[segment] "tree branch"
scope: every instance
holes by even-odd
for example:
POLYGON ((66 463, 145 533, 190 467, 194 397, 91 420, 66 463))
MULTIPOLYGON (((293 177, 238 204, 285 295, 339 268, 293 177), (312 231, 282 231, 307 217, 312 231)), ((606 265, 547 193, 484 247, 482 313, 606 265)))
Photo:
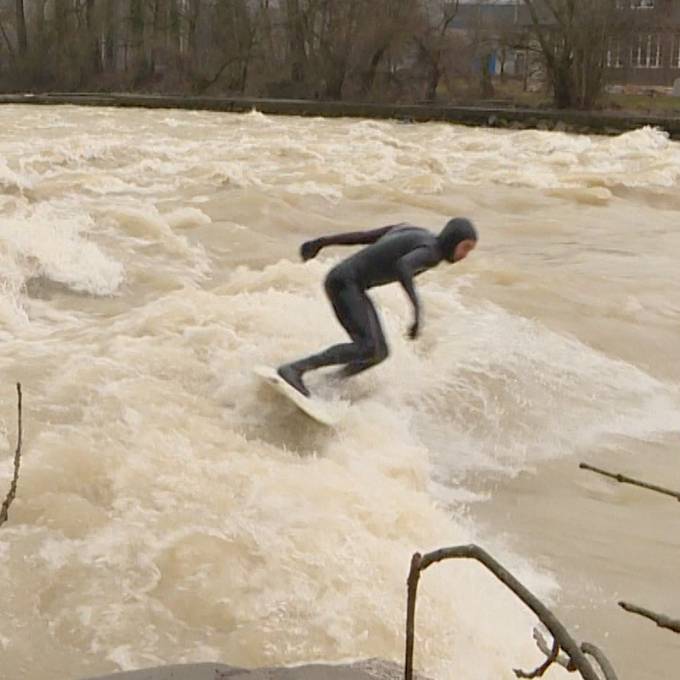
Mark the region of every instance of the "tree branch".
POLYGON ((529 10, 534 30, 539 42, 549 68, 554 68, 555 57, 552 49, 548 43, 542 30, 538 14, 532 0, 523 0, 529 10))
POLYGON ((2 21, 0 21, 0 31, 6 44, 10 57, 13 63, 16 63, 16 57, 15 52, 13 46, 5 29, 4 25, 2 21))
POLYGON ((656 623, 658 627, 670 630, 676 633, 680 634, 680 620, 671 619, 671 618, 665 615, 655 613, 647 609, 628 603, 622 601, 618 603, 621 608, 630 613, 636 614, 651 620, 656 623))
POLYGON ((197 94, 203 93, 218 80, 226 69, 230 66, 243 60, 243 56, 239 54, 235 56, 231 56, 218 68, 213 77, 202 80, 197 85, 195 90, 197 94))
POLYGON ((414 641, 415 619, 415 610, 417 589, 421 568, 421 557, 420 553, 415 553, 412 557, 411 566, 408 578, 407 617, 406 642, 405 675, 405 680, 412 680, 414 641))
MULTIPOLYGON (((538 628, 534 628, 533 636, 538 647, 547 657, 551 655, 551 650, 542 634, 538 628)), ((553 662, 560 665, 569 671, 572 672, 576 670, 568 656, 559 653, 553 662)))
POLYGON ((600 667, 607 680, 618 680, 615 671, 602 651, 594 645, 590 643, 585 642, 581 644, 581 649, 584 653, 593 657, 600 667))
POLYGON ((680 502, 680 493, 666 488, 640 481, 624 475, 616 473, 612 473, 589 465, 581 462, 578 468, 591 471, 615 480, 621 483, 629 484, 640 487, 673 497, 680 502))
MULTIPOLYGON (((585 680, 599 680, 598 675, 582 650, 563 625, 548 608, 539 601, 533 594, 488 553, 475 544, 441 549, 422 556, 418 553, 413 554, 408 580, 408 591, 406 637, 405 680, 412 680, 416 595, 420 573, 434 563, 445 559, 462 558, 470 558, 479 561, 528 606, 548 629, 556 642, 558 647, 562 647, 569 656, 571 665, 577 670, 585 680)), ((607 676, 607 680, 614 680, 615 676, 607 676)), ((556 653, 555 660, 559 657, 556 653)))
POLYGON ((532 678, 542 677, 551 665, 556 662, 559 655, 560 649, 559 642, 555 638, 553 641, 553 648, 547 655, 546 661, 533 672, 526 672, 519 669, 513 669, 516 677, 521 678, 534 679, 532 678))
POLYGON ((22 439, 22 398, 21 383, 16 383, 17 395, 18 424, 17 431, 17 444, 14 459, 14 472, 9 491, 0 509, 0 527, 8 520, 8 514, 9 508, 15 498, 18 480, 21 457, 22 439))
POLYGON ((440 37, 443 37, 451 23, 453 22, 459 10, 459 6, 460 0, 456 0, 447 8, 443 8, 443 14, 442 23, 440 29, 440 37))

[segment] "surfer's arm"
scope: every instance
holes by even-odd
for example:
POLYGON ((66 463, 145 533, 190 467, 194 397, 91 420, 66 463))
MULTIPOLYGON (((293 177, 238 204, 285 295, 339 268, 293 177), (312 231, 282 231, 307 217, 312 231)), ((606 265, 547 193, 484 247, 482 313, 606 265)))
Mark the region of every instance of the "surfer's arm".
POLYGON ((390 225, 379 229, 364 231, 349 232, 326 236, 303 243, 300 252, 302 259, 306 261, 315 257, 322 248, 335 245, 362 245, 373 244, 386 234, 393 229, 395 225, 390 225))
POLYGON ((396 262, 396 270, 398 275, 398 279, 408 296, 413 305, 414 311, 414 321, 409 330, 409 337, 413 339, 417 338, 420 330, 420 325, 421 309, 419 299, 414 286, 413 278, 418 272, 428 269, 438 263, 438 260, 429 247, 420 247, 403 256, 396 262))

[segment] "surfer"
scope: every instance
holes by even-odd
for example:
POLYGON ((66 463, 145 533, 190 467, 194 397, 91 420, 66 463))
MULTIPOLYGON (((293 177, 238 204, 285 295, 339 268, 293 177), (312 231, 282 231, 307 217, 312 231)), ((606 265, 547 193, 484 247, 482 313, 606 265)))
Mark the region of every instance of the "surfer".
POLYGON ((367 246, 333 267, 325 279, 325 290, 339 321, 350 337, 351 342, 334 345, 321 352, 278 367, 278 375, 305 396, 311 396, 303 381, 303 375, 308 371, 331 365, 343 365, 342 376, 355 375, 384 361, 388 355, 388 347, 374 305, 367 293, 371 288, 397 282, 402 285, 414 308, 414 319, 408 334, 411 339, 417 339, 421 329, 421 308, 412 278, 444 261, 454 263, 464 259, 477 244, 478 236, 474 225, 464 217, 449 220, 438 236, 426 229, 403 223, 373 230, 338 234, 304 242, 299 253, 304 261, 314 258, 322 248, 334 245, 363 245, 367 246))

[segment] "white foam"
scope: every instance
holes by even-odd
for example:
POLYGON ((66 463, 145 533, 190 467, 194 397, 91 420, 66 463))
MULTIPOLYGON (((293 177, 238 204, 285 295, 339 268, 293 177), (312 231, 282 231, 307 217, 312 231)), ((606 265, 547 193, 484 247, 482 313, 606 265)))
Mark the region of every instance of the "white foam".
MULTIPOLYGON (((258 384, 251 374, 255 363, 276 364, 345 340, 320 285, 332 261, 291 262, 302 237, 413 211, 433 225, 448 213, 474 204, 500 264, 488 264, 522 296, 535 294, 520 269, 527 260, 538 263, 548 235, 568 233, 561 215, 530 219, 531 210, 573 203, 584 216, 615 220, 621 185, 663 188, 678 175, 678 146, 651 130, 614 139, 465 129, 447 125, 400 126, 387 122, 339 122, 212 114, 82 110, 29 110, 22 116, 0 108, 0 151, 8 160, 1 170, 13 197, 2 202, 0 362, 30 377, 30 431, 22 496, 0 544, 0 601, 9 602, 17 623, 3 629, 11 669, 31 667, 32 677, 86 675, 94 663, 129 668, 210 656, 246 666, 377 656, 401 659, 406 576, 411 553, 458 543, 482 542, 538 594, 553 599, 559 589, 552 576, 514 554, 504 536, 490 538, 477 528, 464 507, 481 499, 466 487, 466 475, 519 471, 619 436, 653 437, 677 426, 678 394, 664 380, 496 304, 484 303, 481 281, 434 271, 418 281, 424 304, 423 337, 415 344, 403 337, 412 311, 399 288, 375 291, 392 351, 389 361, 349 382, 338 383, 322 372, 308 376, 311 389, 353 402, 338 432, 330 437, 258 384), (28 299, 25 283, 40 276, 74 291, 116 299, 28 299), (494 191, 523 207, 521 216, 506 215, 508 202, 495 206, 494 191), (521 259, 521 245, 541 253, 521 259), (101 140, 81 134, 95 125, 101 140), (33 652, 44 648, 49 668, 33 652), (41 332, 24 332, 21 319, 41 332), (30 649, 20 645, 30 627, 30 649), (473 285, 478 296, 460 294, 473 285)), ((434 566, 422 579, 417 648, 418 663, 435 678, 511 677, 511 666, 534 664, 533 617, 477 565, 458 563, 434 566)), ((621 297, 638 324, 657 311, 673 326, 678 309, 636 291, 621 297)), ((567 236, 577 241, 621 232, 589 224, 567 236)))
POLYGON ((32 187, 32 182, 26 177, 19 175, 8 167, 6 161, 0 157, 0 189, 2 189, 6 192, 16 191, 21 192, 32 187))
POLYGON ((205 213, 199 209, 190 207, 184 207, 172 211, 164 215, 165 220, 171 229, 188 229, 197 227, 211 223, 211 218, 205 213))
POLYGON ((24 281, 32 277, 42 277, 64 285, 74 291, 109 296, 117 290, 123 279, 123 269, 120 263, 105 254, 100 247, 87 238, 87 231, 93 226, 88 216, 77 216, 65 217, 47 209, 38 208, 30 217, 3 219, 3 233, 7 253, 16 271, 21 270, 24 281))

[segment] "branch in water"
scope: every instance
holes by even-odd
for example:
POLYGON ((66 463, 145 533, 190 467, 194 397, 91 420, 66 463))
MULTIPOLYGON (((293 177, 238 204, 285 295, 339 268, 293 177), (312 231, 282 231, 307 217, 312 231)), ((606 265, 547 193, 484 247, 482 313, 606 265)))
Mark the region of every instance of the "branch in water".
POLYGON ((665 615, 656 613, 644 608, 628 603, 622 601, 618 603, 621 608, 628 612, 642 616, 651 620, 659 627, 670 630, 676 633, 680 634, 680 620, 672 619, 665 615))
MULTIPOLYGON (((546 657, 550 657, 552 652, 546 640, 538 628, 534 628, 533 636, 539 649, 544 653, 546 657)), ((553 661, 571 672, 575 671, 576 669, 572 664, 569 658, 566 654, 559 654, 559 653, 553 661)))
POLYGON ((17 382, 16 386, 17 390, 18 412, 17 445, 14 458, 14 472, 9 491, 0 509, 0 527, 8 520, 8 514, 9 508, 16 495, 21 456, 22 438, 22 397, 21 384, 17 382))
MULTIPOLYGON (((416 595, 420 573, 436 562, 447 559, 460 558, 470 558, 479 561, 531 609, 550 632, 554 640, 553 648, 548 657, 549 663, 542 665, 532 676, 515 671, 518 677, 538 677, 544 673, 551 664, 558 661, 560 646, 568 654, 570 667, 579 672, 584 680, 600 680, 598 675, 582 650, 563 625, 533 594, 488 553, 475 544, 442 549, 423 555, 417 553, 413 554, 408 580, 408 591, 406 637, 405 680, 412 680, 416 595)), ((617 680, 615 675, 607 676, 607 680, 617 680)))
POLYGON ((589 465, 582 462, 579 466, 582 469, 591 471, 615 480, 621 483, 629 484, 640 487, 673 497, 680 502, 680 493, 669 489, 631 478, 621 474, 609 472, 589 465))
MULTIPOLYGON (((608 660, 600 649, 589 643, 585 642, 581 644, 581 651, 593 657, 600 667, 604 675, 607 680, 618 680, 618 676, 608 660)), ((545 639, 539 630, 535 627, 534 632, 534 638, 539 649, 548 657, 552 654, 545 639)), ((577 670, 566 655, 559 654, 554 661, 571 672, 577 670)))
POLYGON ((584 653, 593 657, 600 667, 604 675, 607 680, 618 680, 616 673, 611 664, 601 650, 591 643, 584 642, 581 646, 581 649, 584 653))
POLYGON ((560 646, 555 638, 553 641, 553 648, 546 655, 546 661, 535 670, 532 672, 526 672, 519 669, 514 669, 514 672, 517 678, 531 679, 543 676, 553 663, 557 662, 560 650, 560 646))

